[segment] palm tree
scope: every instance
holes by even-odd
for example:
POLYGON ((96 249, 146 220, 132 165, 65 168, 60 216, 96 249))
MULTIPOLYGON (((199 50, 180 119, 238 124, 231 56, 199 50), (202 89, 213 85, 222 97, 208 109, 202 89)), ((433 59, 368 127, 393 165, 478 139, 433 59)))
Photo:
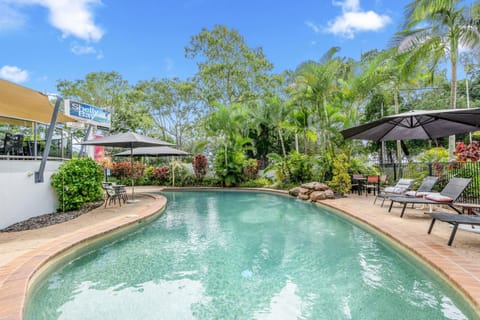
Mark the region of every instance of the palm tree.
MULTIPOLYGON (((460 46, 474 48, 479 42, 480 38, 478 30, 478 21, 477 16, 472 16, 472 7, 461 6, 462 0, 414 0, 406 6, 405 15, 405 23, 402 31, 397 33, 393 41, 400 53, 407 53, 406 72, 409 66, 414 67, 419 60, 430 59, 432 71, 436 68, 438 64, 444 57, 448 55, 451 71, 451 94, 450 105, 451 109, 456 109, 457 73, 457 62, 460 46)), ((451 136, 449 140, 449 151, 451 156, 455 147, 455 136, 451 136)))
POLYGON ((312 124, 316 124, 322 148, 328 148, 331 144, 331 139, 334 134, 335 125, 332 122, 332 115, 342 111, 343 104, 338 102, 339 98, 342 94, 342 89, 346 86, 346 82, 352 75, 355 65, 353 61, 333 56, 341 49, 338 47, 333 47, 326 52, 318 62, 312 61, 308 61, 300 65, 296 70, 297 78, 294 87, 293 94, 294 100, 303 104, 308 103, 310 110, 312 124))
MULTIPOLYGON (((406 62, 407 56, 403 54, 398 54, 396 48, 377 52, 371 52, 363 60, 364 68, 360 78, 358 86, 364 95, 368 91, 372 94, 381 91, 387 91, 392 93, 393 97, 395 114, 400 112, 400 93, 403 88, 414 86, 425 81, 425 66, 418 64, 413 67, 406 62)), ((401 143, 397 140, 397 162, 401 160, 401 143)))

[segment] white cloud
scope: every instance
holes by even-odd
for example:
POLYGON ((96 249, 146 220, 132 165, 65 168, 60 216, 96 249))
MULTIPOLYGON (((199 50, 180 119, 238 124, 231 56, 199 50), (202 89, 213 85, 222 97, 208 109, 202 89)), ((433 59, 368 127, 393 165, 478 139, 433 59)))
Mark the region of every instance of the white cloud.
POLYGON ((56 28, 62 31, 62 36, 65 38, 71 36, 90 41, 98 41, 103 37, 104 31, 94 23, 93 14, 92 6, 101 4, 101 0, 0 0, 0 4, 6 8, 6 15, 4 11, 0 15, 0 21, 4 18, 6 19, 10 17, 21 16, 20 10, 25 6, 34 5, 38 5, 47 9, 49 13, 49 22, 56 28))
POLYGON ((1 78, 14 82, 19 83, 24 82, 28 80, 29 76, 28 72, 25 70, 21 70, 19 67, 6 65, 1 68, 0 69, 0 78, 1 78))
POLYGON ((71 44, 71 49, 70 47, 71 52, 75 54, 76 55, 96 55, 97 60, 101 60, 104 56, 102 51, 96 49, 92 46, 85 45, 79 45, 79 44, 75 42, 71 44))
POLYGON ((309 27, 316 33, 317 33, 321 32, 321 28, 314 23, 315 22, 308 21, 304 23, 309 27))
POLYGON ((352 39, 357 32, 374 31, 378 31, 391 22, 391 18, 386 15, 381 15, 373 11, 361 11, 359 0, 346 0, 344 1, 333 1, 334 5, 342 7, 342 15, 338 16, 334 20, 329 22, 326 32, 352 39))
POLYGON ((343 12, 358 11, 360 10, 360 4, 359 0, 345 0, 344 2, 338 1, 333 1, 333 5, 340 6, 342 7, 342 10, 343 12))
POLYGON ((79 55, 96 54, 97 52, 95 48, 91 46, 82 46, 77 44, 73 44, 71 47, 71 50, 74 54, 79 55))
POLYGON ((0 30, 4 30, 15 29, 22 27, 26 21, 26 17, 18 11, 9 6, 8 4, 3 2, 0 0, 0 30))

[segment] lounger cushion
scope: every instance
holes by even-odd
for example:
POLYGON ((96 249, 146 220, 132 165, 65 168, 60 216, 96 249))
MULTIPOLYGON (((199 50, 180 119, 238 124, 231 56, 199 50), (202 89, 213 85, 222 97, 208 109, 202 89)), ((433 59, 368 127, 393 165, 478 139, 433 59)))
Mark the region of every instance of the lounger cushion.
POLYGON ((430 194, 425 197, 425 198, 429 200, 440 202, 452 202, 453 200, 452 198, 438 194, 430 194))
POLYGON ((403 193, 406 189, 407 188, 393 187, 385 187, 384 190, 384 192, 389 193, 403 193))
POLYGON ((420 194, 416 191, 412 191, 414 190, 410 191, 407 191, 405 194, 406 196, 411 197, 422 197, 422 195, 418 195, 420 194))
POLYGON ((419 198, 428 196, 429 195, 433 195, 433 193, 429 192, 424 192, 412 191, 408 191, 404 194, 407 196, 412 197, 419 197, 419 198))

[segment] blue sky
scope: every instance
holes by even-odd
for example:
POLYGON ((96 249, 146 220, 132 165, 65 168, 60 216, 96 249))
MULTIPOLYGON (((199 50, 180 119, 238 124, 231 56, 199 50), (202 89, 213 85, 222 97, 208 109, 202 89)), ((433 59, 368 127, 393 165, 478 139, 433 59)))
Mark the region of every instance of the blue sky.
POLYGON ((241 1, 217 0, 102 0, 0 0, 0 77, 43 92, 55 93, 56 81, 62 79, 71 80, 84 79, 87 73, 101 71, 117 71, 131 84, 153 78, 178 77, 184 79, 192 76, 196 71, 195 61, 185 59, 184 50, 192 36, 199 33, 203 28, 212 29, 214 25, 219 24, 237 29, 250 47, 262 47, 268 60, 274 64, 276 72, 292 69, 307 60, 318 60, 332 45, 341 47, 340 55, 358 59, 361 53, 375 48, 384 49, 402 21, 404 6, 410 1, 400 0, 299 0, 293 1, 271 0, 245 0, 241 1))

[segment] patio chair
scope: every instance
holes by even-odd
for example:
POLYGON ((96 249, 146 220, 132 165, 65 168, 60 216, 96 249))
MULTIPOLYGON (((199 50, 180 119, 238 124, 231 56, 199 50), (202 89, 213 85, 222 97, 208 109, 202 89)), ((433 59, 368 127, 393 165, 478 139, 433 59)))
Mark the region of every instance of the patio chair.
POLYGON ((23 155, 23 142, 24 138, 23 134, 13 134, 15 135, 9 137, 7 141, 7 134, 5 137, 4 147, 5 149, 5 154, 14 155, 23 155))
MULTIPOLYGON (((382 205, 382 208, 384 203, 387 199, 391 200, 391 198, 396 197, 406 196, 409 197, 420 197, 418 198, 424 197, 431 193, 432 190, 434 186, 438 180, 438 177, 430 176, 428 176, 423 179, 421 184, 417 190, 406 190, 402 193, 385 193, 378 196, 379 197, 383 199, 381 207, 382 205)), ((412 180, 410 179, 404 179, 407 180, 412 180)))
POLYGON ((363 183, 365 179, 363 174, 352 174, 351 181, 351 192, 353 193, 355 189, 357 191, 359 195, 361 194, 361 190, 363 187, 363 183))
POLYGON ((373 194, 375 197, 380 186, 380 178, 377 174, 377 176, 367 176, 366 183, 364 187, 366 196, 371 192, 369 191, 373 191, 373 194))
POLYGON ((104 207, 106 208, 107 204, 110 205, 113 201, 114 205, 118 199, 119 205, 121 207, 122 196, 121 198, 120 194, 116 193, 115 190, 111 184, 107 183, 102 183, 102 189, 103 189, 105 193, 105 197, 104 201, 105 205, 104 207))
POLYGON ((123 185, 119 185, 113 184, 112 186, 114 189, 119 198, 119 199, 123 200, 124 203, 127 203, 128 199, 128 197, 125 186, 123 185))
POLYGON ((448 241, 448 246, 452 245, 454 239, 459 225, 463 224, 475 226, 476 225, 480 225, 480 216, 473 216, 461 214, 443 213, 429 213, 432 218, 432 221, 428 230, 428 234, 430 234, 432 230, 436 220, 438 220, 449 223, 449 224, 454 225, 448 241))
POLYGON ((382 207, 383 206, 385 199, 389 196, 394 195, 398 196, 399 195, 403 195, 410 187, 414 180, 415 179, 400 179, 395 186, 390 186, 384 187, 381 191, 381 193, 377 194, 374 200, 374 205, 379 197, 383 199, 382 203, 382 207))
POLYGON ((388 212, 390 212, 392 208, 394 202, 399 203, 403 205, 400 217, 403 218, 407 204, 427 204, 431 205, 436 204, 447 205, 459 213, 461 213, 461 211, 454 207, 454 202, 458 198, 468 185, 472 179, 468 178, 452 178, 440 193, 431 193, 425 196, 425 198, 405 197, 392 197, 390 205, 388 212))

